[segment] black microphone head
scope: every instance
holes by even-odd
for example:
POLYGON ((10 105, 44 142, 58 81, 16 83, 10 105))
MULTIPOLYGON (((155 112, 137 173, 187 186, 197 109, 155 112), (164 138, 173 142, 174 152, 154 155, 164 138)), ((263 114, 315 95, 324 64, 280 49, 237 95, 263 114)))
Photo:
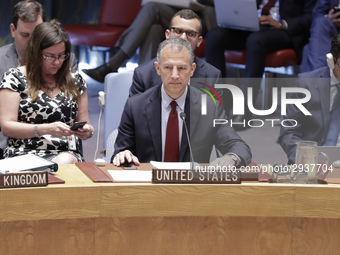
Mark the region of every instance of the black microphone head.
POLYGON ((187 115, 183 112, 180 113, 180 118, 183 120, 185 120, 186 116, 187 115))

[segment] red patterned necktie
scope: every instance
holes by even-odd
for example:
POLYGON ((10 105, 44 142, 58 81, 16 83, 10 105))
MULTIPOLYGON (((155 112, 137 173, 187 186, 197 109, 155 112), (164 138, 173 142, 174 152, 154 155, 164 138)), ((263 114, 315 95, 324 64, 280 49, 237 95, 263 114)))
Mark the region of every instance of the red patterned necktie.
POLYGON ((267 4, 263 6, 265 7, 262 8, 262 15, 269 15, 270 11, 271 8, 274 7, 277 0, 269 0, 267 4))
POLYGON ((179 160, 179 133, 178 120, 178 116, 176 108, 177 104, 175 100, 170 103, 172 109, 169 115, 166 133, 165 151, 164 154, 164 162, 178 162, 179 160))

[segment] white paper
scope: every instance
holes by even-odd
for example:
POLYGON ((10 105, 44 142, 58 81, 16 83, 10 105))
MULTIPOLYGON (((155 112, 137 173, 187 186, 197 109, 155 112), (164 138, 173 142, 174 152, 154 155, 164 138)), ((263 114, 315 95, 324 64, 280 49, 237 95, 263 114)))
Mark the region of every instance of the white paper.
POLYGON ((114 181, 129 182, 135 182, 133 181, 140 182, 151 182, 152 180, 152 171, 150 170, 145 171, 143 170, 108 170, 109 173, 112 177, 114 181))
POLYGON ((29 170, 33 170, 39 168, 49 167, 49 166, 53 165, 53 162, 44 159, 32 154, 24 154, 26 155, 15 156, 17 157, 8 158, 0 160, 0 173, 7 173, 24 171, 29 170))
MULTIPOLYGON (((161 169, 170 170, 168 169, 181 170, 190 170, 191 168, 191 162, 164 162, 154 161, 150 161, 150 163, 154 168, 161 169)), ((195 170, 197 166, 200 167, 200 165, 199 164, 195 162, 194 165, 195 166, 194 168, 195 170)))

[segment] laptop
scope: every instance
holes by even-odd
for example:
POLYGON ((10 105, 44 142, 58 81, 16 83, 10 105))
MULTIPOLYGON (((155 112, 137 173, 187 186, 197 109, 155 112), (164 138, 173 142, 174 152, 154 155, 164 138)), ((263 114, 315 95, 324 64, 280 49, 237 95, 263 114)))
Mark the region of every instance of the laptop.
POLYGON ((258 19, 258 14, 256 0, 214 0, 217 23, 221 27, 231 28, 234 29, 252 31, 259 31, 260 27, 258 19))

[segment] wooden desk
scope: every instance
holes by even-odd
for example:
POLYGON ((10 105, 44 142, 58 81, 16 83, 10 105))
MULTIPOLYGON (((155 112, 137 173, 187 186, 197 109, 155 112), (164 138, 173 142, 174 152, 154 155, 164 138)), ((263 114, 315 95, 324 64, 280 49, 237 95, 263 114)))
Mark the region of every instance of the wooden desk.
MULTIPOLYGON (((243 183, 239 185, 212 185, 206 184, 198 185, 135 183, 93 183, 74 165, 62 165, 56 175, 67 183, 34 188, 0 189, 0 254, 83 254, 139 254, 143 255, 156 254, 282 254, 338 254, 340 247, 340 185, 303 185, 256 183, 243 183)), ((115 168, 111 164, 105 168, 115 168)))

